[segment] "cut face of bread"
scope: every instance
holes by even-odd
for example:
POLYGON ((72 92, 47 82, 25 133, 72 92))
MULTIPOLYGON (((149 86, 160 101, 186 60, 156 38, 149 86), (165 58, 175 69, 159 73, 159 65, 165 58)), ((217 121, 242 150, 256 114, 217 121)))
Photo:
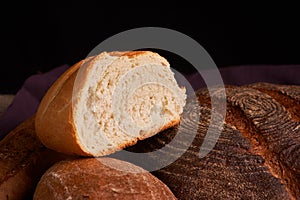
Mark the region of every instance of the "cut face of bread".
POLYGON ((91 60, 87 66, 79 70, 84 70, 83 74, 79 74, 73 93, 73 115, 76 131, 83 147, 93 154, 97 155, 118 150, 129 144, 135 143, 139 139, 143 139, 150 136, 171 125, 179 122, 185 99, 184 91, 178 87, 172 73, 166 60, 152 53, 139 54, 130 56, 115 56, 108 53, 104 53, 99 56, 91 60), (77 84, 83 85, 83 87, 77 87, 77 84))
MULTIPOLYGON (((122 149, 123 148, 134 144, 139 140, 147 138, 161 131, 179 123, 181 114, 184 106, 186 97, 184 88, 180 88, 177 83, 166 59, 153 52, 147 51, 136 51, 134 52, 104 52, 94 57, 85 60, 76 71, 76 75, 70 83, 61 83, 62 91, 66 84, 72 84, 72 92, 68 91, 68 95, 62 92, 58 92, 65 96, 64 101, 68 98, 70 102, 54 101, 47 104, 42 102, 38 112, 46 116, 47 110, 50 104, 57 109, 64 109, 68 110, 67 119, 62 119, 62 122, 54 123, 48 120, 47 124, 51 126, 57 126, 57 123, 70 123, 71 129, 67 128, 68 134, 55 129, 63 135, 69 135, 65 139, 71 140, 76 147, 66 147, 65 143, 55 141, 51 135, 58 135, 52 131, 48 131, 42 130, 40 125, 44 123, 42 117, 37 120, 37 131, 45 145, 62 152, 97 156, 106 155, 122 149)), ((48 101, 50 97, 46 95, 42 101, 48 101)), ((52 119, 57 120, 53 116, 52 119)))

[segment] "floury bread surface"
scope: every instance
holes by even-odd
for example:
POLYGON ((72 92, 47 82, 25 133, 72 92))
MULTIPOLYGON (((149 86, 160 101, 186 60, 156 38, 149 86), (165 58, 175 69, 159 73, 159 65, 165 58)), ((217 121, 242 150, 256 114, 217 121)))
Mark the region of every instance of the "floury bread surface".
POLYGON ((40 180, 36 188, 33 200, 71 199, 111 199, 130 200, 137 199, 154 200, 158 199, 165 200, 175 200, 176 198, 167 186, 150 173, 137 166, 127 162, 110 158, 84 158, 80 159, 66 160, 57 163, 46 171, 40 180))
POLYGON ((44 145, 50 148, 63 153, 90 156, 100 156, 109 154, 134 144, 138 141, 152 136, 161 131, 179 123, 181 114, 184 106, 186 97, 184 89, 178 86, 167 60, 156 53, 148 51, 133 51, 129 52, 104 52, 96 56, 88 58, 74 65, 57 80, 44 96, 37 112, 36 123, 36 131, 38 136, 44 145))

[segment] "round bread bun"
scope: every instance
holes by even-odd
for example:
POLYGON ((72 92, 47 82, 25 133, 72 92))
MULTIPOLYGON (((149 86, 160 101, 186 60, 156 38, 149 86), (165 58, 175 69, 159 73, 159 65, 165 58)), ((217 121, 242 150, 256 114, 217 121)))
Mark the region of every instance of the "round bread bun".
POLYGON ((74 199, 116 199, 125 200, 142 199, 149 200, 153 199, 169 200, 176 199, 167 186, 154 176, 148 172, 137 166, 127 162, 111 158, 81 158, 83 159, 64 160, 55 164, 46 171, 37 185, 34 195, 34 200, 74 199))

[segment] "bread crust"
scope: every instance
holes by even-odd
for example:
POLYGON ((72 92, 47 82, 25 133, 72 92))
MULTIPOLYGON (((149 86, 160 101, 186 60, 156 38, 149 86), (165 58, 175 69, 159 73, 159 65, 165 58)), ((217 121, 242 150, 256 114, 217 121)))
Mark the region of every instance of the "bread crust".
MULTIPOLYGON (((124 144, 119 146, 119 150, 123 149, 127 147, 135 145, 139 140, 143 140, 149 138, 149 135, 153 135, 152 136, 156 134, 157 132, 152 132, 148 135, 147 133, 147 136, 137 138, 137 139, 132 141, 129 143, 124 144)), ((161 128, 158 132, 162 132, 163 131, 174 126, 178 125, 180 122, 180 118, 176 119, 167 124, 162 127, 161 128)))
POLYGON ((149 200, 153 199, 171 200, 176 198, 167 186, 153 175, 139 167, 127 162, 111 158, 82 158, 84 159, 67 160, 57 163, 46 171, 37 186, 35 191, 34 198, 36 200, 41 199, 45 200, 50 199, 82 199, 80 198, 97 199, 145 199, 149 200), (126 171, 130 168, 130 172, 126 171))
POLYGON ((73 119, 72 110, 72 101, 71 103, 73 88, 73 84, 75 80, 78 70, 84 61, 80 61, 74 65, 69 69, 61 76, 58 79, 47 92, 43 98, 37 112, 36 119, 35 128, 38 136, 45 146, 60 152, 71 154, 84 155, 88 156, 90 154, 82 149, 76 137, 73 119))
POLYGON ((34 115, 22 123, 8 134, 0 143, 0 199, 31 199, 36 185, 43 173, 53 164, 68 157, 68 156, 59 153, 44 147, 35 134, 34 125, 35 117, 34 115))

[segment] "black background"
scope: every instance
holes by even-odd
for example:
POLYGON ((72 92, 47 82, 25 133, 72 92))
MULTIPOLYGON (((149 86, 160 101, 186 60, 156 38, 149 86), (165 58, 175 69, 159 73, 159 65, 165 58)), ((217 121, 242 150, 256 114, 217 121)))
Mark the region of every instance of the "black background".
MULTIPOLYGON (((218 67, 224 67, 236 65, 273 64, 300 64, 300 48, 299 13, 298 6, 289 4, 278 4, 258 5, 226 3, 209 5, 201 3, 187 7, 179 5, 172 7, 162 7, 158 4, 154 6, 154 2, 141 2, 141 7, 124 7, 115 1, 115 5, 107 5, 100 3, 83 1, 79 3, 71 3, 67 4, 46 2, 42 3, 26 2, 20 3, 12 2, 8 5, 2 7, 1 18, 1 48, 0 93, 16 93, 26 79, 33 74, 46 72, 63 64, 71 65, 83 58, 98 44, 105 39, 120 32, 133 28, 149 26, 164 27, 179 31, 191 37, 200 43, 212 57, 218 67)), ((178 70, 188 73, 193 70, 185 68, 180 68, 181 64, 177 64, 178 70)))

